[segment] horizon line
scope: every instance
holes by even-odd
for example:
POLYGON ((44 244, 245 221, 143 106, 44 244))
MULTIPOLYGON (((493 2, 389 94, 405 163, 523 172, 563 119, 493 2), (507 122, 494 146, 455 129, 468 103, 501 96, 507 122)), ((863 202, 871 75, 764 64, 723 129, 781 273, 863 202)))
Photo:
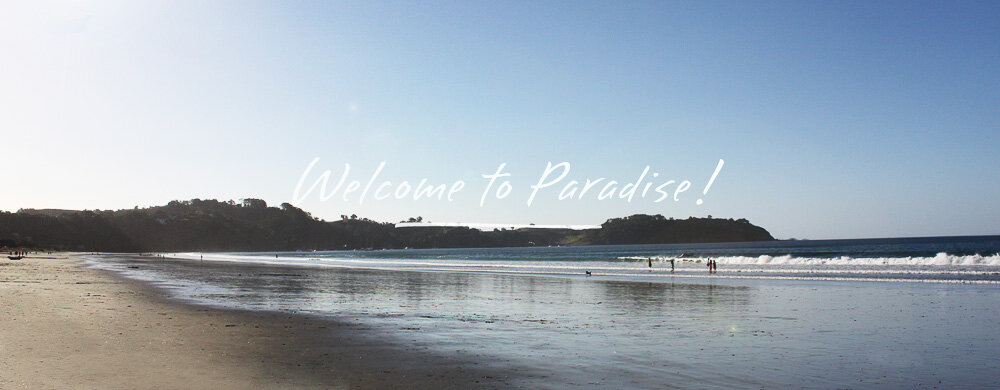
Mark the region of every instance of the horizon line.
POLYGON ((600 229, 602 225, 556 225, 518 224, 477 223, 449 222, 402 222, 394 225, 399 228, 439 227, 467 227, 481 230, 498 229, 502 228, 517 229, 527 228, 536 229, 560 229, 579 230, 600 229))

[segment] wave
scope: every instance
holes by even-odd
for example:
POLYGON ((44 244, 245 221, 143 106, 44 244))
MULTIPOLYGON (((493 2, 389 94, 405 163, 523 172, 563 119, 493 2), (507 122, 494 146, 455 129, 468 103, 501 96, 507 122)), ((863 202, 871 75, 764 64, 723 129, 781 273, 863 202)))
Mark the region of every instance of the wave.
MULTIPOLYGON (((645 262, 649 257, 658 262, 674 260, 680 263, 703 263, 710 259, 715 259, 721 265, 767 266, 847 266, 851 267, 866 266, 988 266, 1000 267, 1000 254, 984 256, 979 254, 971 255, 952 255, 942 252, 932 257, 856 257, 844 256, 828 258, 818 257, 800 257, 792 255, 774 256, 769 255, 751 256, 685 257, 667 256, 625 256, 617 257, 618 261, 645 262)), ((352 264, 367 265, 430 266, 520 268, 575 268, 579 266, 613 269, 620 269, 612 263, 544 260, 529 262, 515 262, 479 260, 439 259, 408 259, 402 258, 362 259, 310 257, 277 257, 273 258, 257 255, 174 253, 167 256, 194 260, 201 259, 217 261, 248 262, 270 264, 309 263, 309 264, 333 262, 342 265, 352 264)))
MULTIPOLYGON (((1000 254, 984 256, 979 254, 971 255, 953 255, 943 252, 931 257, 856 257, 844 256, 828 258, 808 257, 800 257, 791 255, 775 256, 765 255, 755 256, 682 257, 672 256, 652 256, 651 258, 657 261, 705 262, 709 259, 715 259, 719 264, 730 265, 813 265, 880 266, 1000 266, 1000 254)), ((635 261, 645 261, 651 256, 621 256, 618 260, 635 261)))
MULTIPOLYGON (((514 274, 527 274, 539 276, 582 276, 586 270, 592 275, 646 281, 658 279, 669 280, 673 278, 702 278, 706 276, 703 265, 709 257, 630 256, 613 257, 609 260, 569 261, 542 260, 530 261, 438 259, 375 258, 313 257, 283 256, 279 254, 179 253, 166 256, 181 259, 218 261, 288 266, 382 269, 404 271, 463 272, 514 274), (647 269, 645 261, 651 257, 658 262, 677 260, 676 268, 661 265, 647 269)), ((830 258, 783 256, 723 256, 714 258, 720 265, 720 272, 711 276, 715 278, 740 279, 829 280, 854 281, 978 283, 1000 284, 1000 255, 985 256, 977 255, 958 256, 940 253, 932 257, 853 257, 845 256, 830 258)))

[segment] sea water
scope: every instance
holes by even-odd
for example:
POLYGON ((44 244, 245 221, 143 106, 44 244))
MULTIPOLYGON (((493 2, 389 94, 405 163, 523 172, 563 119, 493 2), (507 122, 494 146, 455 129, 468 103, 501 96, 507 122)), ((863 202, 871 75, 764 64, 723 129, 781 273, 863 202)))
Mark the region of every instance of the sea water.
POLYGON ((175 298, 198 304, 252 310, 270 310, 326 316, 360 322, 418 349, 470 355, 485 362, 505 363, 529 387, 820 387, 970 387, 999 386, 1000 352, 1000 285, 1000 236, 628 246, 250 253, 204 253, 168 254, 168 258, 128 256, 95 256, 90 264, 158 285, 175 298), (717 260, 719 273, 707 274, 707 260, 717 260))
POLYGON ((585 275, 588 270, 592 276, 610 277, 619 280, 664 281, 684 277, 704 277, 709 259, 715 260, 719 267, 715 278, 731 278, 831 280, 875 280, 980 283, 1000 283, 1000 236, 978 236, 856 240, 784 241, 742 243, 512 248, 351 251, 256 253, 170 253, 170 257, 281 265, 353 267, 393 270, 492 273, 568 276, 585 275))

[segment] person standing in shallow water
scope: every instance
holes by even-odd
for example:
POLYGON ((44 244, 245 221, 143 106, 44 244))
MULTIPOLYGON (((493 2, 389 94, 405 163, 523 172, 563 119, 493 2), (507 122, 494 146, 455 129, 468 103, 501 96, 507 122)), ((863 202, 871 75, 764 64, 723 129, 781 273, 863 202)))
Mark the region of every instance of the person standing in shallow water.
POLYGON ((651 268, 652 266, 651 256, 647 258, 648 267, 651 268))

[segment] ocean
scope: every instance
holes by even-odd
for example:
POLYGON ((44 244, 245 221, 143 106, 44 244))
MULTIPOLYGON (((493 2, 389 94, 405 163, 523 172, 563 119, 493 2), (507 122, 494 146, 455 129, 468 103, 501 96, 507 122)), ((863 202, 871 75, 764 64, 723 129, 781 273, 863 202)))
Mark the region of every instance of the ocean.
POLYGON ((809 388, 898 387, 1000 387, 1000 338, 1000 236, 880 239, 660 245, 243 253, 176 253, 163 256, 92 255, 87 264, 152 284, 174 299, 193 304, 232 309, 277 311, 354 322, 374 333, 419 350, 467 355, 486 363, 508 367, 514 384, 534 388, 597 387, 659 388, 805 387, 809 388), (709 274, 706 263, 711 259, 718 263, 718 273, 709 274))

